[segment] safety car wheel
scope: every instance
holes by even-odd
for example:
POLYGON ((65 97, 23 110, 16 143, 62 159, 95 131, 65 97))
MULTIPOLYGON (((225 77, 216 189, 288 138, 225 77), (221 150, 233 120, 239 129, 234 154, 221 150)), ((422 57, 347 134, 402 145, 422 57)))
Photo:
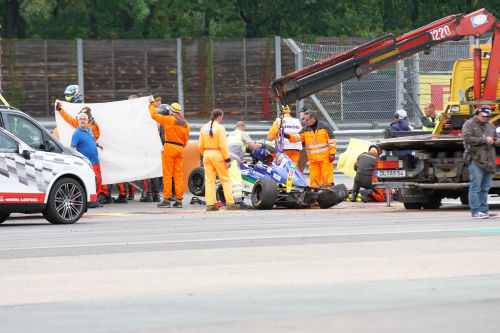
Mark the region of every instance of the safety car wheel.
POLYGON ((268 178, 259 178, 254 185, 252 189, 251 199, 253 207, 259 209, 271 209, 275 205, 277 197, 277 186, 276 182, 268 178))
POLYGON ((222 202, 224 205, 226 202, 226 198, 225 200, 224 192, 222 184, 218 184, 217 188, 216 189, 216 199, 218 202, 222 202))
POLYGON ((77 222, 86 210, 87 201, 84 188, 79 182, 71 178, 62 178, 56 181, 50 192, 45 210, 44 210, 43 215, 50 223, 57 224, 71 224, 77 222))
POLYGON ((420 209, 422 208, 422 204, 420 203, 410 203, 407 202, 403 203, 403 204, 406 209, 420 209))
POLYGON ((204 196, 205 194, 205 175, 204 168, 202 167, 198 167, 194 169, 193 169, 190 174, 188 178, 188 186, 191 193, 196 196, 204 196))
POLYGON ((8 219, 10 215, 10 212, 5 212, 7 213, 0 213, 0 223, 2 223, 8 219))

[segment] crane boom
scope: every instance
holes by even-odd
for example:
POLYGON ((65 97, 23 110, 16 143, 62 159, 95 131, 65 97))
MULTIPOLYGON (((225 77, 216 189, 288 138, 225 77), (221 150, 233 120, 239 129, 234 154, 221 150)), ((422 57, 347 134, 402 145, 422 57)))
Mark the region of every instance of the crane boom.
MULTIPOLYGON (((450 15, 417 29, 397 37, 392 34, 388 34, 384 36, 328 58, 279 78, 272 82, 272 88, 276 97, 282 105, 287 105, 331 86, 355 77, 359 78, 375 70, 450 40, 459 40, 465 36, 472 36, 479 37, 488 32, 493 32, 492 54, 488 70, 488 74, 496 73, 496 75, 487 75, 484 92, 475 89, 475 99, 481 98, 487 100, 496 99, 496 92, 498 76, 500 69, 500 35, 500 22, 490 13, 483 8, 467 15, 463 14, 450 15)), ((475 86, 481 87, 479 75, 479 82, 474 81, 475 86)))

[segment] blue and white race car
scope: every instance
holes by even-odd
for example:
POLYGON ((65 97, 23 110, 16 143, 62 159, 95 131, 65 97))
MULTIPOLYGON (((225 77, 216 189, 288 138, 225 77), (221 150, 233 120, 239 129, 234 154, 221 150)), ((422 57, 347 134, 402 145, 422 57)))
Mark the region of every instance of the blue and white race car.
MULTIPOLYGON (((270 209, 276 206, 292 208, 308 208, 318 203, 321 208, 329 208, 343 201, 348 196, 348 192, 344 184, 329 186, 310 187, 303 173, 296 169, 295 165, 286 154, 275 151, 274 147, 267 147, 265 154, 254 153, 251 161, 243 161, 239 164, 243 182, 243 196, 250 198, 253 207, 259 209, 270 209)), ((193 170, 189 176, 188 183, 191 193, 198 196, 204 195, 204 169, 200 167, 193 170)), ((217 187, 217 200, 225 202, 222 187, 219 183, 217 187)))

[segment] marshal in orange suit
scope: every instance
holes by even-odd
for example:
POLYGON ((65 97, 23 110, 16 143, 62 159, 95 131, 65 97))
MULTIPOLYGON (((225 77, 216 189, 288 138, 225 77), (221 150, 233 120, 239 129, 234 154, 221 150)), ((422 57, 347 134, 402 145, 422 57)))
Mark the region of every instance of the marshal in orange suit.
POLYGON ((182 168, 184 156, 184 148, 188 142, 190 129, 189 125, 181 114, 181 106, 177 103, 172 103, 169 107, 169 115, 159 115, 156 109, 161 103, 161 97, 153 95, 150 99, 149 111, 152 118, 165 128, 165 142, 162 155, 163 177, 163 182, 164 186, 163 193, 164 200, 157 207, 167 207, 182 208, 182 202, 184 190, 183 187, 183 177, 182 168), (169 199, 172 195, 172 176, 174 180, 176 200, 172 205, 169 199))

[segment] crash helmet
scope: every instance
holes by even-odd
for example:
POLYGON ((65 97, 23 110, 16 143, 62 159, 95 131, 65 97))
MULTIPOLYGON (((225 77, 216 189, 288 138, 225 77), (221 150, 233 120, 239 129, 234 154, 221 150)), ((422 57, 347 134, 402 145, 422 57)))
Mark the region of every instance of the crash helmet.
POLYGON ((161 115, 168 115, 169 113, 168 111, 170 107, 169 104, 161 104, 157 109, 157 113, 161 115))
POLYGON ((487 105, 483 105, 477 108, 476 107, 475 113, 476 115, 480 113, 484 116, 486 117, 490 117, 493 110, 491 106, 487 105))
POLYGON ((67 86, 64 92, 65 97, 66 101, 74 103, 77 103, 82 102, 82 97, 80 94, 80 90, 78 85, 71 85, 67 86))
POLYGON ((266 155, 266 149, 264 148, 260 148, 256 150, 255 150, 253 154, 253 157, 258 160, 262 160, 266 155))
POLYGON ((406 119, 408 115, 407 116, 407 112, 403 109, 402 109, 395 111, 394 117, 398 119, 406 119))
POLYGON ((89 121, 92 117, 91 111, 90 107, 86 106, 84 107, 80 110, 80 113, 84 113, 88 115, 89 121))

